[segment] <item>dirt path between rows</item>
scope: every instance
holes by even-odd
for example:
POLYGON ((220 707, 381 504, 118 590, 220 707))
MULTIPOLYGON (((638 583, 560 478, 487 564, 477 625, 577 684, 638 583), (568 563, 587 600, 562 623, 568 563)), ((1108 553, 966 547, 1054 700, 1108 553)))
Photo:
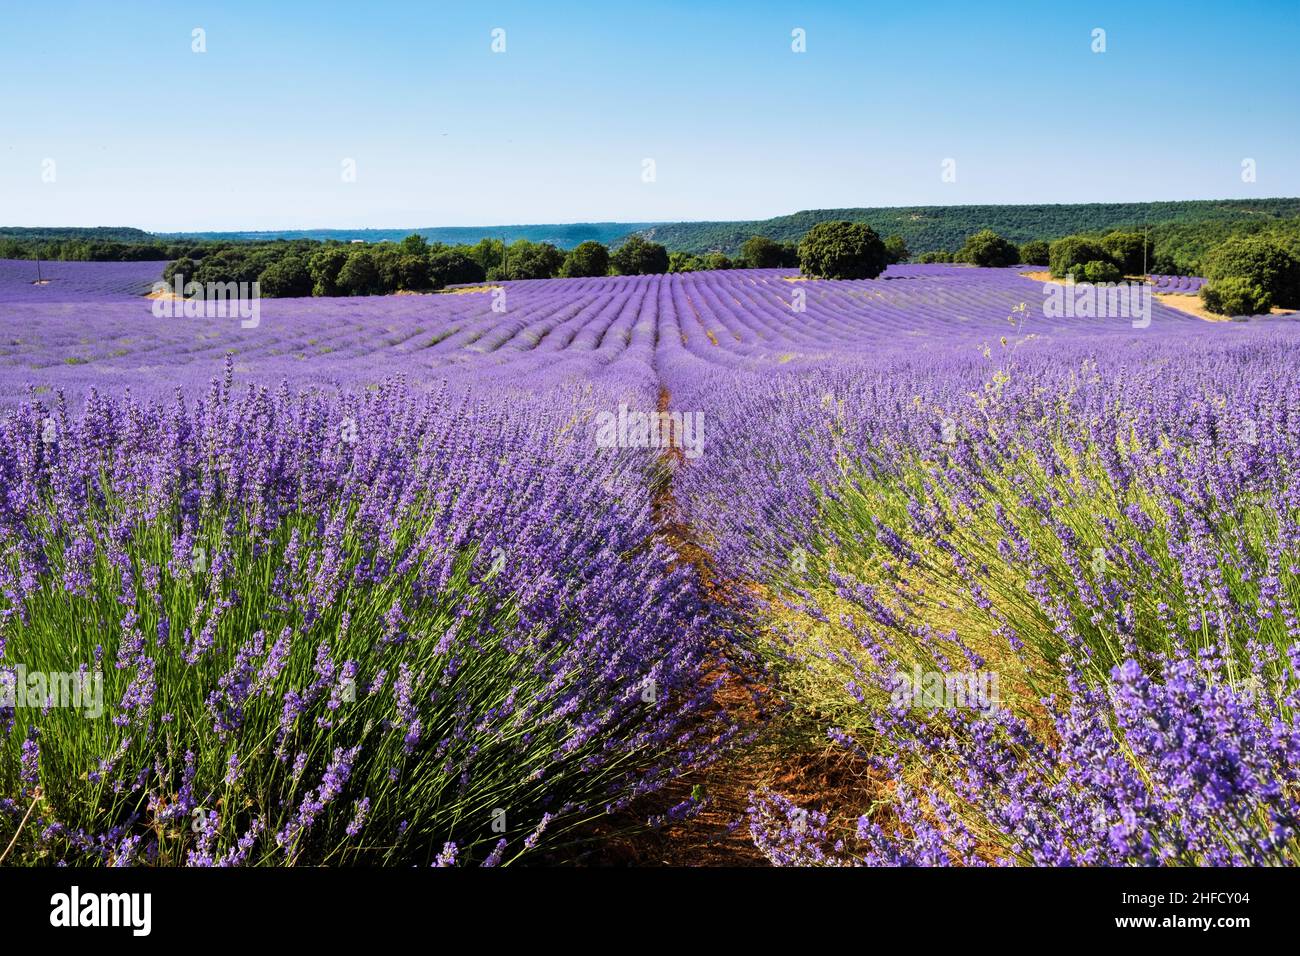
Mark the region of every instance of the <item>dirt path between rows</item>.
MULTIPOLYGON (((765 866, 770 864, 751 839, 746 815, 751 791, 776 790, 804 806, 823 807, 829 795, 862 792, 861 770, 839 751, 791 742, 777 727, 784 704, 751 665, 740 663, 726 635, 719 635, 711 652, 711 665, 702 680, 723 682, 714 700, 730 721, 738 723, 754 738, 711 766, 680 776, 635 809, 641 819, 661 813, 689 798, 703 794, 703 809, 688 820, 670 823, 655 829, 605 837, 597 862, 615 865, 664 866, 765 866)), ((744 626, 747 601, 719 576, 711 555, 699 541, 674 494, 672 477, 686 462, 680 447, 670 447, 663 455, 664 479, 650 489, 657 536, 672 548, 678 560, 695 571, 708 600, 717 604, 722 615, 735 614, 737 626, 744 626)), ((667 388, 659 389, 658 412, 668 412, 672 400, 667 388)), ((842 806, 857 801, 836 801, 842 806)))

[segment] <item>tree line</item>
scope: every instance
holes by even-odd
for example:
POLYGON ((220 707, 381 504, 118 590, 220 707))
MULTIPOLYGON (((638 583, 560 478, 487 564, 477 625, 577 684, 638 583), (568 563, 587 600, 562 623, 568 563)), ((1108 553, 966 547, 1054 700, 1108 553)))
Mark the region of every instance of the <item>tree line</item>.
MULTIPOLYGON (((550 243, 519 240, 509 243, 486 237, 475 244, 434 244, 414 233, 399 242, 359 243, 307 240, 211 243, 191 248, 166 266, 163 277, 170 284, 178 275, 197 284, 258 281, 263 297, 349 296, 434 291, 450 286, 516 280, 678 273, 739 268, 796 268, 801 262, 794 243, 778 243, 764 237, 753 237, 742 245, 740 255, 671 253, 663 246, 634 233, 614 249, 591 239, 565 251, 550 243)), ((888 241, 890 261, 906 261, 908 250, 895 236, 888 241)))
POLYGON ((0 259, 41 259, 49 261, 163 261, 177 258, 193 248, 193 243, 149 241, 143 242, 93 238, 51 239, 0 234, 0 259))
MULTIPOLYGON (((1114 283, 1151 274, 1167 274, 1155 243, 1147 232, 1115 230, 1099 236, 1086 234, 1068 236, 1051 241, 1033 240, 1019 246, 987 228, 968 236, 959 250, 949 254, 930 252, 919 257, 921 262, 955 262, 980 267, 1003 267, 1019 265, 1046 265, 1052 277, 1088 283, 1114 283)), ((1230 235, 1198 256, 1197 269, 1208 280, 1199 293, 1208 311, 1231 316, 1264 314, 1274 306, 1300 309, 1300 231, 1274 228, 1230 235)), ((807 232, 798 248, 800 270, 806 275, 819 278, 856 279, 877 277, 892 261, 887 245, 868 224, 845 221, 819 223, 807 232)))
POLYGON ((713 250, 734 256, 749 237, 760 234, 779 242, 798 242, 816 224, 827 221, 852 221, 867 224, 881 236, 896 234, 917 254, 942 250, 955 251, 971 235, 985 227, 1018 244, 1082 234, 1103 234, 1113 231, 1151 231, 1159 246, 1161 234, 1168 238, 1170 251, 1192 254, 1222 240, 1235 227, 1258 228, 1269 222, 1300 217, 1300 198, 1268 198, 1247 200, 1206 200, 1136 203, 1045 204, 892 207, 807 210, 766 220, 725 222, 691 222, 659 224, 642 231, 644 235, 673 249, 700 254, 713 250))
POLYGON ((795 246, 756 237, 736 260, 719 254, 696 255, 670 252, 662 245, 635 234, 613 249, 595 240, 582 241, 567 252, 550 243, 519 240, 509 243, 487 237, 476 243, 452 245, 431 242, 414 233, 399 242, 358 243, 306 240, 208 243, 190 247, 166 266, 163 277, 169 284, 179 275, 186 283, 258 282, 263 297, 348 296, 434 291, 450 286, 514 280, 593 277, 699 271, 716 269, 793 267, 799 263, 795 246))
MULTIPOLYGON (((258 282, 266 297, 348 296, 434 291, 448 286, 514 280, 676 273, 737 268, 799 268, 806 276, 844 279, 875 278, 889 265, 914 258, 901 233, 883 239, 868 223, 838 220, 816 223, 794 244, 755 234, 743 242, 736 258, 720 252, 669 252, 666 246, 635 232, 614 248, 589 239, 566 251, 548 242, 485 238, 473 244, 432 243, 415 233, 398 242, 349 243, 333 240, 138 242, 132 230, 9 230, 0 232, 0 257, 116 261, 170 260, 162 278, 200 283, 258 282), (104 234, 124 232, 123 242, 104 234)), ((1143 274, 1196 274, 1210 280, 1200 293, 1207 309, 1227 315, 1260 314, 1274 306, 1300 308, 1300 218, 1243 223, 1225 221, 1173 224, 1154 229, 1075 234, 1051 240, 1037 238, 1018 244, 988 227, 973 232, 954 251, 930 250, 915 258, 921 263, 948 262, 984 267, 1045 266, 1054 277, 1104 284, 1143 274)))

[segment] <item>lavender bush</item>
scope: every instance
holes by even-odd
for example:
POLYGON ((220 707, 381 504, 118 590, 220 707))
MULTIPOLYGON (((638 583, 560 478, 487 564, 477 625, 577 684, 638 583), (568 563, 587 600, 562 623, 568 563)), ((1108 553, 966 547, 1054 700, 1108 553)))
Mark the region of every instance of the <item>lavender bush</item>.
POLYGON ((582 819, 620 808, 682 768, 708 760, 728 731, 697 715, 712 693, 702 676, 702 613, 695 584, 654 538, 640 460, 623 456, 595 459, 563 430, 582 406, 561 403, 510 410, 470 396, 417 398, 397 380, 364 397, 338 401, 232 386, 230 369, 203 398, 161 405, 89 394, 83 415, 29 401, 0 424, 0 478, 6 491, 0 518, 0 648, 9 673, 103 673, 103 714, 59 705, 1 711, 0 831, 16 862, 219 864, 509 862, 528 852, 563 846, 582 819))
POLYGON ((1198 330, 1180 338, 1052 335, 925 354, 827 363, 815 373, 792 376, 714 375, 709 387, 734 398, 714 430, 723 446, 680 481, 731 576, 761 585, 755 613, 766 622, 764 650, 790 701, 817 732, 873 767, 882 792, 863 794, 855 832, 820 826, 776 794, 754 794, 750 830, 773 862, 1112 864, 1295 863, 1298 783, 1296 697, 1300 642, 1299 391, 1284 370, 1297 362, 1297 341, 1287 326, 1260 322, 1242 337, 1198 330), (1001 680, 996 710, 897 699, 898 676, 915 670, 942 679, 991 672, 1001 680))

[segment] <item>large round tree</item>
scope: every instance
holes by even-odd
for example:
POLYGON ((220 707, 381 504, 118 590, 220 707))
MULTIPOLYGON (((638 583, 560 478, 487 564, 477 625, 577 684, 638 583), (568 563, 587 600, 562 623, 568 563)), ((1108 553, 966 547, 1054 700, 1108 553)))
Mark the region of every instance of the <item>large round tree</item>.
POLYGON ((1133 232, 1114 231, 1103 237, 1101 243, 1109 257, 1124 274, 1131 275, 1141 274, 1144 270, 1149 271, 1154 259, 1154 244, 1143 233, 1133 232))
POLYGON ((1098 240, 1082 236, 1069 236, 1052 242, 1049 248, 1049 269, 1054 277, 1063 278, 1076 266, 1082 266, 1095 261, 1105 262, 1110 260, 1109 254, 1098 240))
POLYGON ((1288 250, 1268 238, 1256 236, 1243 236, 1229 239, 1213 249, 1204 259, 1204 276, 1212 284, 1231 278, 1242 279, 1267 293, 1273 304, 1286 308, 1300 307, 1300 262, 1288 250))
POLYGON ((744 242, 741 248, 741 258, 746 267, 757 269, 771 269, 781 267, 783 259, 784 251, 781 244, 769 238, 761 236, 754 236, 744 242))
POLYGON ((632 234, 624 242, 610 257, 611 262, 620 274, 631 275, 666 273, 669 268, 669 259, 667 250, 663 245, 652 242, 637 234, 632 234))
POLYGON ((580 243, 569 251, 560 274, 565 277, 603 277, 609 272, 609 254, 607 248, 599 242, 588 240, 580 243))
POLYGON ((968 237, 963 247, 958 253, 956 259, 982 267, 1002 267, 1018 264, 1020 257, 1019 248, 990 229, 984 229, 968 237))
POLYGON ((258 278, 260 295, 268 298, 281 297, 308 297, 312 295, 313 279, 306 257, 292 254, 285 256, 265 269, 258 278))
POLYGON ((806 233, 799 246, 799 264, 802 273, 812 277, 832 279, 851 279, 876 278, 889 263, 889 254, 877 233, 867 225, 845 221, 831 221, 817 224, 806 233))
POLYGON ((431 276, 435 289, 449 285, 484 282, 486 273, 482 265, 476 260, 456 249, 445 249, 434 252, 430 259, 431 276))

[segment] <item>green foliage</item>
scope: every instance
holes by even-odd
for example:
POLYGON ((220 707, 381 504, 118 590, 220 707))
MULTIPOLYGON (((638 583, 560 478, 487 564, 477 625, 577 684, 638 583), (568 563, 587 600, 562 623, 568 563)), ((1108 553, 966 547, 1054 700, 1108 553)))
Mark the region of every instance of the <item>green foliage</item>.
POLYGON ((197 265, 195 261, 187 257, 182 257, 168 264, 163 273, 163 280, 171 285, 176 275, 180 275, 183 281, 189 281, 193 275, 197 265))
POLYGON ((1093 260, 1086 263, 1072 265, 1066 274, 1076 282, 1085 282, 1095 284, 1120 282, 1125 276, 1114 263, 1108 260, 1093 260))
POLYGON ((587 240, 572 248, 566 257, 560 275, 573 278, 582 277, 598 277, 607 275, 609 271, 609 253, 607 248, 599 242, 587 240))
POLYGON ((498 239, 484 238, 467 250, 467 254, 477 262, 486 275, 492 270, 501 268, 504 261, 506 248, 504 242, 498 239))
POLYGON ((1148 240, 1143 233, 1114 231, 1103 237, 1101 243, 1110 261, 1114 263, 1124 275, 1141 275, 1150 272, 1154 257, 1154 243, 1148 240))
POLYGON ((404 291, 422 291, 432 289, 434 285, 430 258, 426 255, 405 254, 399 257, 396 270, 397 288, 404 291))
MULTIPOLYGON (((596 241, 608 246, 620 242, 633 232, 652 229, 659 224, 651 222, 584 222, 557 224, 522 224, 498 226, 421 227, 416 233, 432 246, 471 247, 487 236, 508 244, 521 239, 536 243, 547 242, 565 250, 569 249, 584 241, 596 241)), ((308 242, 315 244, 361 240, 370 245, 400 244, 411 232, 404 229, 368 229, 322 229, 255 231, 216 231, 152 234, 138 230, 114 230, 132 234, 138 238, 124 237, 121 241, 158 241, 172 243, 264 244, 278 242, 308 242)), ((10 231, 0 225, 0 237, 10 231)), ((61 233, 70 230, 52 230, 61 233)))
POLYGON ((168 242, 142 230, 124 227, 97 227, 79 228, 49 227, 0 227, 0 258, 72 261, 156 261, 176 259, 186 255, 189 243, 168 242))
POLYGON ((453 248, 435 250, 430 259, 431 284, 435 289, 450 285, 477 283, 485 280, 487 274, 481 264, 465 252, 453 248))
POLYGON ((143 230, 132 227, 0 227, 0 239, 12 240, 22 242, 49 242, 72 241, 103 242, 134 244, 146 244, 157 240, 156 236, 143 230))
POLYGON ((1157 265, 1149 271, 1160 274, 1205 275, 1204 261, 1212 249, 1233 238, 1252 237, 1271 240, 1287 249, 1294 256, 1300 257, 1300 217, 1280 218, 1261 215, 1241 221, 1223 221, 1217 220, 1195 223, 1169 223, 1153 226, 1151 231, 1156 253, 1157 265))
POLYGON ((337 281, 339 273, 348 257, 348 247, 338 244, 330 244, 321 248, 309 258, 308 267, 313 279, 312 295, 317 296, 332 296, 341 294, 337 281))
POLYGON ((888 258, 889 264, 898 264, 907 262, 912 256, 902 235, 895 234, 885 238, 884 243, 888 258))
POLYGON ((959 261, 982 267, 1000 267, 1014 265, 1019 262, 1020 257, 1019 248, 990 229, 984 229, 967 238, 964 244, 955 257, 959 261))
POLYGON ((840 279, 876 278, 888 264, 888 254, 883 243, 875 231, 865 224, 845 221, 820 223, 808 231, 799 246, 800 268, 805 275, 821 278, 840 279))
POLYGON ((1280 244, 1266 237, 1239 237, 1228 240, 1206 255, 1204 274, 1211 284, 1220 283, 1229 278, 1241 279, 1265 293, 1271 302, 1284 308, 1300 307, 1300 260, 1280 244))
MULTIPOLYGON (((498 239, 486 238, 471 246, 447 246, 428 242, 422 235, 410 234, 398 242, 369 243, 306 240, 262 242, 233 241, 190 243, 172 250, 173 260, 164 267, 162 278, 170 284, 176 275, 196 283, 260 282, 265 296, 322 296, 387 294, 398 291, 425 291, 449 285, 503 280, 547 278, 557 276, 602 276, 610 273, 611 257, 607 247, 593 240, 583 241, 567 255, 553 244, 520 240, 507 247, 498 239), (340 281, 345 264, 356 252, 359 258, 340 281)), ((662 246, 639 239, 623 254, 626 267, 635 271, 667 270, 667 255, 662 246)), ((736 267, 728 257, 720 253, 691 259, 690 269, 722 269, 736 267)), ((776 245, 777 254, 788 258, 794 254, 792 248, 776 245)), ((28 245, 18 251, 32 252, 28 245)))
MULTIPOLYGON (((959 248, 967 236, 987 227, 1013 242, 1024 243, 1087 234, 1099 240, 1112 231, 1149 232, 1153 251, 1148 272, 1167 274, 1202 274, 1201 261, 1211 248, 1235 236, 1268 236, 1300 256, 1300 198, 1251 200, 1216 200, 1149 203, 949 206, 808 210, 763 221, 648 224, 591 223, 494 227, 495 239, 485 239, 483 227, 451 227, 421 230, 423 238, 456 244, 487 270, 501 265, 502 240, 546 241, 565 249, 588 239, 612 245, 635 231, 673 251, 701 254, 712 251, 743 257, 743 245, 757 235, 789 247, 782 267, 798 265, 793 245, 817 222, 843 220, 865 222, 881 235, 898 235, 915 258, 926 253, 959 248)), ((398 230, 314 230, 273 233, 240 232, 155 235, 134 229, 48 229, 0 227, 0 258, 34 258, 97 261, 199 259, 222 246, 295 247, 308 255, 326 243, 364 236, 370 245, 413 241, 398 230)))
POLYGON ((428 241, 422 235, 416 234, 412 234, 404 238, 400 244, 401 251, 408 255, 423 258, 427 258, 430 253, 430 247, 428 241))
POLYGON ((247 249, 232 247, 199 260, 193 274, 193 280, 201 284, 234 282, 241 283, 250 283, 258 279, 261 273, 275 261, 275 254, 269 250, 258 248, 247 249))
POLYGON ((818 222, 844 220, 865 222, 881 235, 899 234, 914 254, 959 248, 967 236, 987 227, 1011 241, 1050 240, 1083 233, 1101 235, 1117 229, 1136 230, 1149 223, 1158 250, 1162 249, 1161 232, 1155 227, 1161 223, 1167 238, 1177 231, 1178 258, 1193 260, 1207 248, 1237 229, 1268 229, 1284 220, 1293 220, 1288 231, 1300 240, 1300 197, 1251 200, 1218 200, 1141 203, 932 206, 806 210, 762 221, 688 222, 655 225, 648 235, 673 250, 698 253, 715 250, 730 254, 739 252, 744 242, 756 234, 778 241, 796 241, 818 222))
POLYGON ((656 274, 669 272, 669 261, 667 249, 661 244, 649 241, 638 235, 632 235, 611 255, 611 262, 618 273, 624 275, 656 274))
POLYGON ((1050 253, 1050 247, 1048 242, 1043 240, 1032 240, 1020 245, 1020 261, 1025 264, 1032 265, 1044 265, 1048 264, 1050 253))
POLYGON ((557 275, 565 260, 564 253, 550 243, 533 243, 526 240, 519 240, 508 247, 504 268, 506 273, 504 277, 513 280, 552 278, 557 275))
POLYGON ((784 264, 785 254, 782 244, 763 236, 753 236, 741 246, 740 255, 745 267, 759 269, 779 268, 784 264))
POLYGON ((1200 296, 1206 309, 1211 312, 1230 316, 1268 314, 1274 301, 1268 291, 1249 279, 1235 276, 1228 276, 1202 286, 1200 296))
POLYGON ((703 264, 698 257, 690 253, 678 252, 671 252, 669 258, 669 272, 676 273, 684 273, 702 270, 703 264))
MULTIPOLYGON (((1071 266, 1110 259, 1128 274, 1140 272, 1144 234, 1149 273, 1205 275, 1208 253, 1232 239, 1252 238, 1273 243, 1300 259, 1300 198, 1195 202, 1029 206, 979 206, 807 211, 759 223, 685 223, 653 225, 641 238, 681 254, 672 260, 640 257, 634 241, 623 257, 630 272, 689 271, 736 263, 729 258, 739 253, 745 265, 772 265, 779 247, 781 268, 800 265, 795 241, 817 222, 848 219, 864 221, 880 234, 890 234, 886 249, 890 261, 899 261, 903 249, 914 262, 949 262, 966 237, 986 229, 1024 245, 1018 250, 1022 263, 1044 264, 1044 237, 1066 237, 1093 244, 1054 273, 1062 276, 1071 266)), ((314 295, 340 295, 334 281, 343 261, 336 252, 317 259, 326 248, 351 249, 331 236, 355 237, 355 232, 321 230, 292 233, 240 233, 157 236, 131 229, 37 229, 0 227, 0 258, 32 258, 93 261, 170 260, 164 278, 180 272, 186 279, 205 282, 253 281, 286 255, 304 257, 312 274, 314 295)), ((429 259, 429 286, 546 274, 546 255, 523 254, 517 270, 506 264, 506 248, 501 238, 483 238, 483 228, 455 227, 402 236, 398 231, 366 231, 386 241, 369 242, 380 275, 377 292, 423 287, 423 268, 403 256, 429 259), (426 236, 479 238, 472 246, 430 243, 426 236), (464 270, 462 259, 434 261, 448 249, 475 261, 477 270, 464 270)), ((516 226, 497 229, 500 237, 529 239, 527 248, 546 244, 531 241, 544 230, 560 243, 597 241, 616 234, 618 224, 575 224, 571 226, 516 226)), ((1297 290, 1273 290, 1274 302, 1297 301, 1297 290)))
POLYGON ((349 251, 337 276, 337 286, 341 294, 357 296, 374 294, 380 287, 380 276, 374 253, 368 248, 363 246, 349 251))
POLYGON ((1050 243, 1049 263, 1051 274, 1062 279, 1074 266, 1081 266, 1094 261, 1109 261, 1108 253, 1099 241, 1085 236, 1070 236, 1050 243))
POLYGON ((312 294, 313 278, 307 257, 298 255, 290 255, 282 258, 265 269, 258 279, 260 292, 263 297, 306 297, 312 294))

